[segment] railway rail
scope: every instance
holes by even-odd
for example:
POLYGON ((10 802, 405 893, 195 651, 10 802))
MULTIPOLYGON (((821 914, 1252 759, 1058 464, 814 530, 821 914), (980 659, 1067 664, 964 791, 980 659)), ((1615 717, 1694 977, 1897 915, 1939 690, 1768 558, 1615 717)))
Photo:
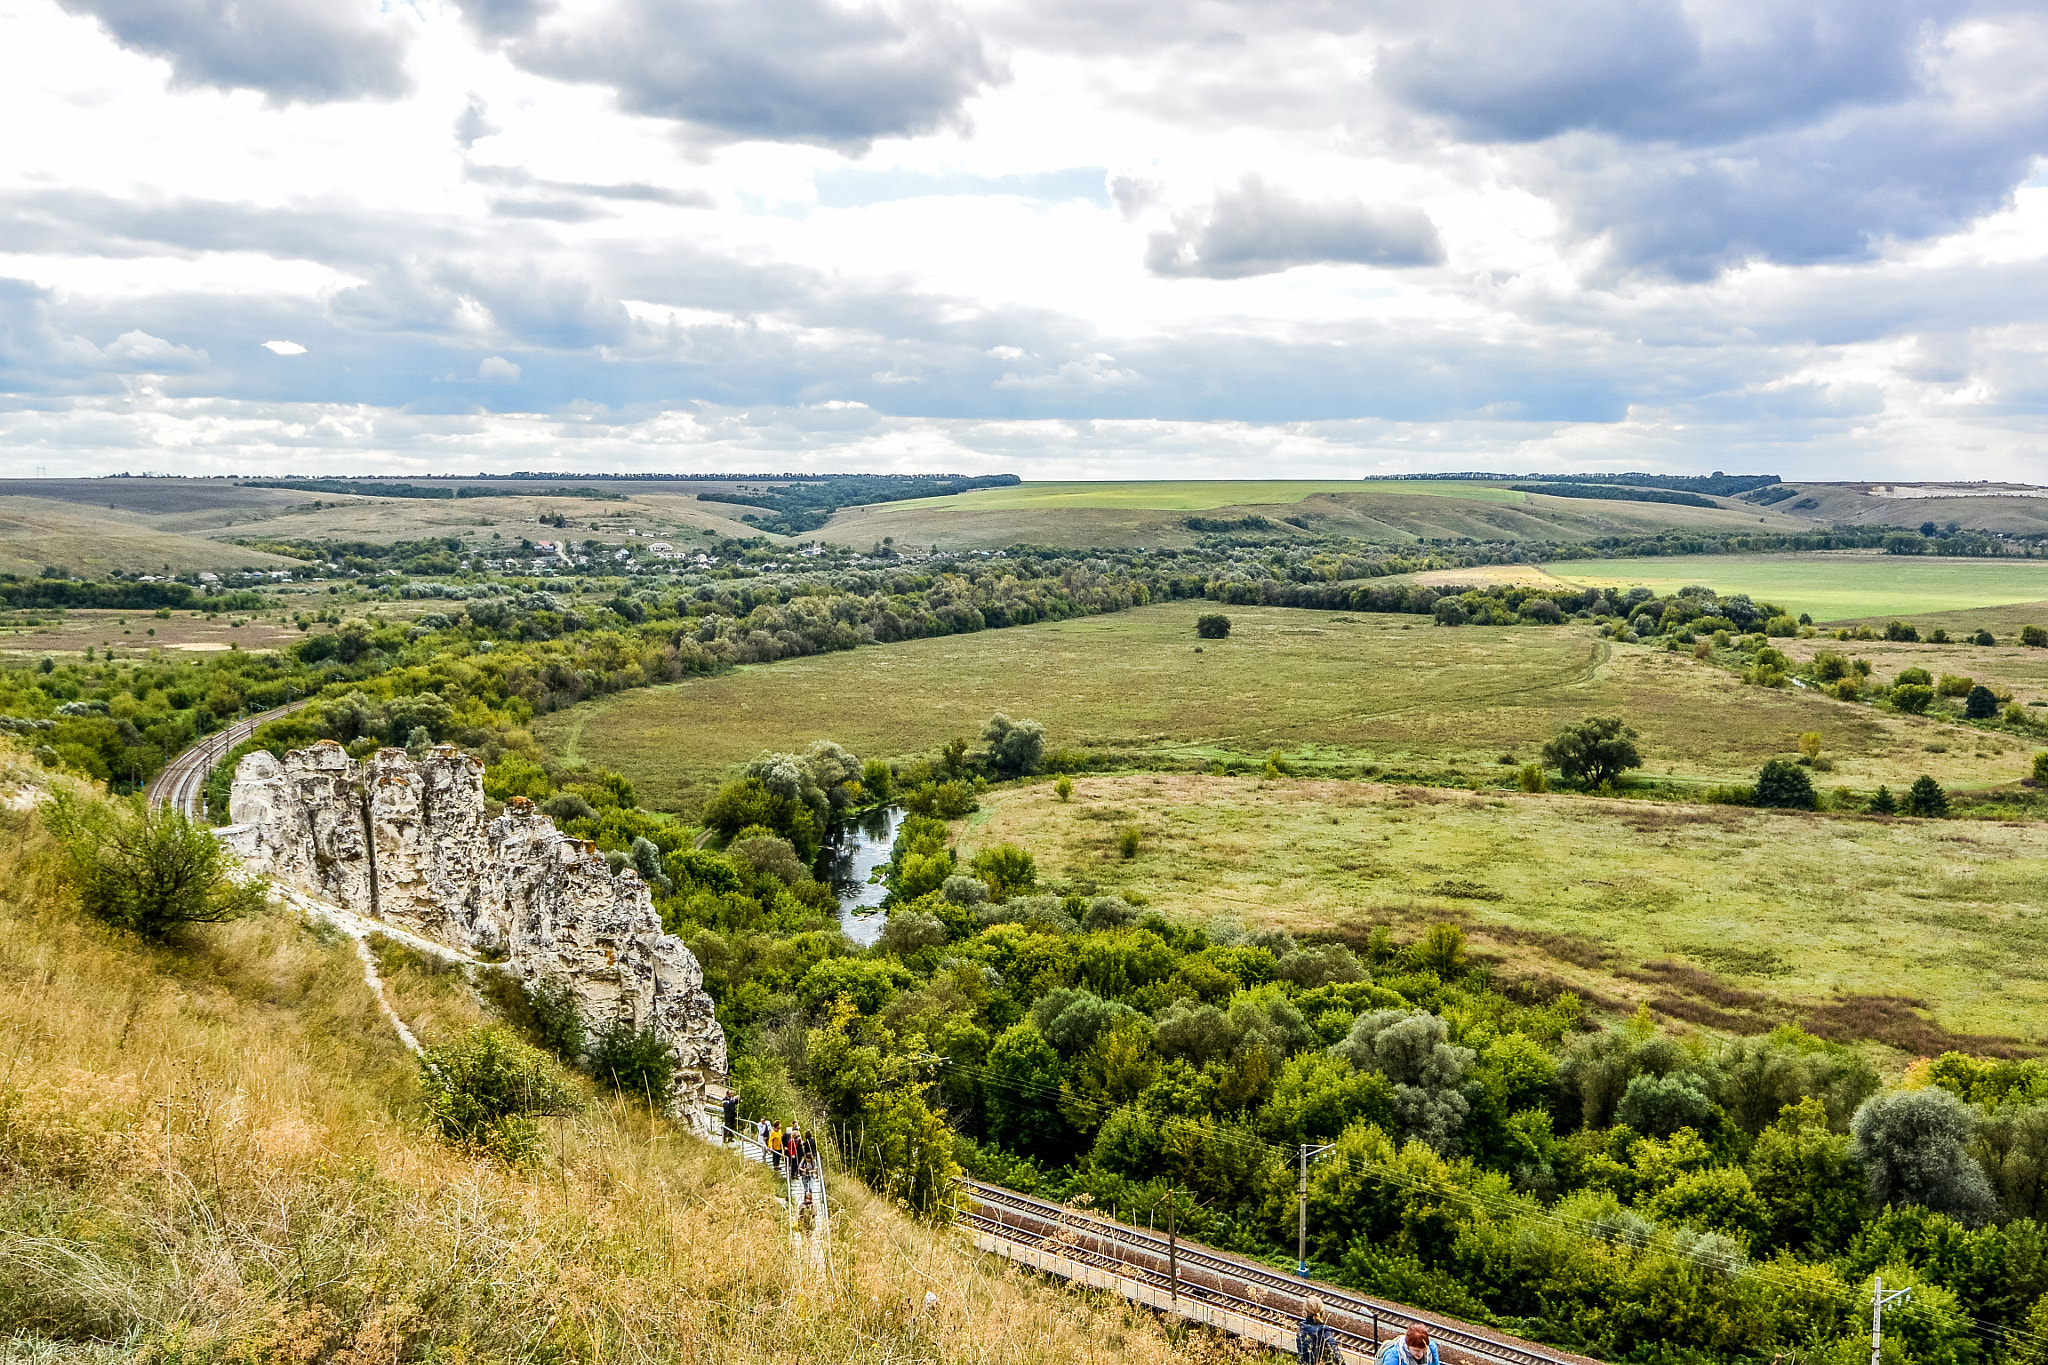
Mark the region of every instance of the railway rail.
POLYGON ((260 724, 303 708, 308 701, 299 701, 233 723, 178 754, 146 787, 146 799, 151 806, 167 805, 196 820, 204 820, 204 790, 208 775, 223 756, 250 737, 260 724))
POLYGON ((1454 1319, 1314 1281, 1301 1279, 1251 1260, 978 1181, 961 1181, 964 1205, 958 1218, 985 1248, 1071 1279, 1085 1279, 1134 1299, 1290 1350, 1308 1295, 1320 1297, 1346 1362, 1374 1360, 1385 1343, 1401 1336, 1412 1323, 1426 1327, 1448 1365, 1599 1365, 1594 1361, 1454 1319))

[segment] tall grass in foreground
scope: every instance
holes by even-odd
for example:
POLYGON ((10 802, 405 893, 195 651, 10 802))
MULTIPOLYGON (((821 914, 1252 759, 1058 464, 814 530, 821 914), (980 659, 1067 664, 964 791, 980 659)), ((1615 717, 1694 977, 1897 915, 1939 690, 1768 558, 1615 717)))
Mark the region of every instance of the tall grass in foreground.
POLYGON ((1166 1362, 1231 1348, 1194 1340, 1179 1344, 1120 1306, 1031 1282, 841 1182, 828 1276, 799 1267, 766 1176, 616 1100, 547 1124, 541 1163, 513 1168, 438 1140, 426 1123, 416 1073, 379 1016, 348 947, 280 914, 197 931, 184 947, 152 947, 84 917, 54 874, 56 852, 31 816, 0 812, 0 1355, 31 1360, 205 1362, 762 1361, 1166 1362))

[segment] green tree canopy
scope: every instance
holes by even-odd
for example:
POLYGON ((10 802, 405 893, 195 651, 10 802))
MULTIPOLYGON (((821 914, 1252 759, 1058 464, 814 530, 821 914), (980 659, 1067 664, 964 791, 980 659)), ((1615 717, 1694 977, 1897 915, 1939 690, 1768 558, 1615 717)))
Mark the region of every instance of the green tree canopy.
POLYGON ((1566 780, 1591 788, 1618 778, 1625 770, 1643 766, 1636 742, 1639 734, 1619 717, 1589 717, 1563 730, 1544 746, 1542 757, 1546 766, 1558 768, 1566 780))

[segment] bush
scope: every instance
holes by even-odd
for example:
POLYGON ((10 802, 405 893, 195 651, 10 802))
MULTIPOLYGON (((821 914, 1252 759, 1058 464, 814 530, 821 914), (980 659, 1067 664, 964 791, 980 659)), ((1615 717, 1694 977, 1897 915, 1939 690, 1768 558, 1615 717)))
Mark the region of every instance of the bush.
POLYGON ((1069 775, 1062 773, 1054 784, 1055 795, 1062 804, 1070 801, 1074 790, 1074 783, 1069 775))
POLYGON ((1972 637, 1971 643, 1980 646, 1992 646, 1996 644, 1996 638, 1990 631, 1981 629, 1972 637))
POLYGON ((1818 681, 1824 683, 1833 683, 1848 675, 1850 671, 1849 661, 1841 653, 1822 651, 1815 654, 1812 663, 1813 676, 1818 681))
POLYGON ((2023 646, 2034 647, 2048 647, 2048 630, 2036 625, 2023 626, 2020 632, 2020 642, 2023 646))
POLYGON ((1930 686, 1909 683, 1894 687, 1891 693, 1891 701, 1897 709, 1915 715, 1924 713, 1935 697, 1930 686))
POLYGON ((232 858, 211 832, 170 807, 149 808, 140 796, 118 801, 82 801, 68 792, 57 792, 44 807, 44 821, 63 851, 66 874, 86 911, 113 926, 152 941, 163 941, 188 924, 221 922, 260 912, 267 899, 267 882, 238 883, 230 877, 232 858))
POLYGON ((1908 815, 1924 818, 1946 818, 1949 813, 1949 802, 1944 790, 1931 776, 1923 775, 1915 781, 1908 793, 1906 801, 1906 811, 1908 815))
POLYGON ((579 1107, 572 1089, 547 1055, 500 1028, 486 1027, 469 1033, 450 1043, 426 1049, 420 1060, 428 1097, 429 1115, 444 1138, 477 1147, 510 1162, 522 1162, 538 1155, 539 1133, 536 1117, 571 1114, 579 1107))
POLYGON ((1804 732, 1799 736, 1798 745, 1801 754, 1809 758, 1818 757, 1822 750, 1824 741, 1822 733, 1817 731, 1804 732))
POLYGON ((1799 628, 1797 620, 1788 615, 1779 615, 1771 618, 1765 624, 1764 632, 1768 637, 1781 638, 1797 637, 1799 628))
POLYGON ((1832 685, 1832 693, 1839 699, 1846 701, 1855 701, 1860 697, 1861 685, 1858 679, 1852 676, 1842 678, 1832 685))
POLYGON ((1974 680, 1968 677, 1946 674, 1941 674, 1936 683, 1937 695, 1950 698, 1969 695, 1973 688, 1974 680))
POLYGON ((1198 637, 1207 640, 1217 640, 1227 638, 1231 629, 1231 622, 1227 616, 1213 613, 1200 616, 1196 623, 1198 637))
POLYGON ((1127 860, 1134 859, 1138 853, 1142 836, 1140 828, 1135 825, 1125 826, 1119 835, 1118 846, 1120 856, 1127 860))
POLYGON ((977 853, 970 866, 974 875, 986 883, 993 898, 1001 900, 1030 889, 1036 882, 1035 862, 1031 855, 1013 844, 1005 843, 977 853))
POLYGON ((591 1051, 589 1061, 591 1071, 600 1081, 619 1093, 643 1098, 656 1108, 664 1106, 674 1080, 676 1062, 673 1050, 653 1029, 637 1030, 621 1019, 599 1036, 591 1051))
POLYGON ((1780 759, 1767 761, 1761 771, 1753 792, 1752 805, 1765 808, 1815 810, 1817 804, 1815 792, 1806 771, 1795 763, 1780 759))
POLYGON ((1987 687, 1980 684, 1972 687, 1967 695, 1965 706, 1966 719, 1979 720, 1993 719, 1998 713, 1998 703, 1995 694, 1987 687))
POLYGON ((1920 639, 1917 630, 1913 625, 1896 619, 1887 624, 1884 630, 1884 639, 1893 642, 1916 642, 1920 639))
POLYGON ((1434 971, 1441 977, 1448 979, 1454 977, 1463 970, 1465 961, 1465 936, 1462 927, 1453 923, 1439 923, 1431 926, 1413 952, 1418 966, 1434 971))
POLYGON ((2031 766, 2031 775, 2033 780, 2044 785, 2048 785, 2048 751, 2041 751, 2034 756, 2031 766))
POLYGON ((1539 794, 1547 790, 1545 771, 1541 763, 1530 763, 1521 767, 1517 776, 1518 785, 1524 793, 1539 794))
POLYGON ((1905 684, 1931 686, 1934 680, 1933 676, 1927 669, 1916 667, 1908 667, 1900 672, 1895 680, 1895 684, 1905 684))

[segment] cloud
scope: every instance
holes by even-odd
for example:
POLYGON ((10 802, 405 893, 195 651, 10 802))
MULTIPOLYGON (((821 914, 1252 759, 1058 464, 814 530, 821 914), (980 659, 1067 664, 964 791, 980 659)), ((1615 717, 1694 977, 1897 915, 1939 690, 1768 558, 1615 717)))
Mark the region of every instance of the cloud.
POLYGON ((486 382, 500 384, 517 384, 521 376, 521 366, 498 356, 491 356, 479 363, 478 370, 479 377, 486 382))
POLYGON ((1172 230, 1153 234, 1146 253, 1146 266, 1157 275, 1232 279, 1275 273, 1303 265, 1331 263, 1388 266, 1441 264, 1444 252, 1434 224, 1422 210, 1409 206, 1368 206, 1358 201, 1307 202, 1265 185, 1257 176, 1247 176, 1236 190, 1218 192, 1209 208, 1176 216, 1172 230))
POLYGON ((287 340, 272 340, 262 343, 263 347, 280 356, 296 356, 306 354, 308 348, 296 342, 287 340))
POLYGON ((173 370, 187 370, 205 364, 209 358, 205 351, 173 343, 140 330, 132 330, 122 334, 104 349, 103 354, 124 372, 164 373, 173 370))
POLYGON ((502 129, 487 118, 488 106, 480 97, 472 94, 462 114, 458 117, 454 126, 454 133, 459 146, 466 152, 470 150, 476 142, 499 133, 502 129))
POLYGON ((175 85, 254 89, 264 92, 273 104, 312 103, 402 96, 412 86, 404 66, 407 31, 366 0, 58 0, 69 13, 92 16, 125 48, 169 60, 175 85))
POLYGON ((609 86, 627 112, 688 123, 737 138, 808 142, 860 150, 878 137, 916 135, 959 124, 965 100, 1001 75, 964 15, 936 0, 841 4, 833 0, 614 0, 567 19, 537 4, 465 0, 463 11, 484 38, 505 41, 507 51, 524 69, 557 79, 609 86))

